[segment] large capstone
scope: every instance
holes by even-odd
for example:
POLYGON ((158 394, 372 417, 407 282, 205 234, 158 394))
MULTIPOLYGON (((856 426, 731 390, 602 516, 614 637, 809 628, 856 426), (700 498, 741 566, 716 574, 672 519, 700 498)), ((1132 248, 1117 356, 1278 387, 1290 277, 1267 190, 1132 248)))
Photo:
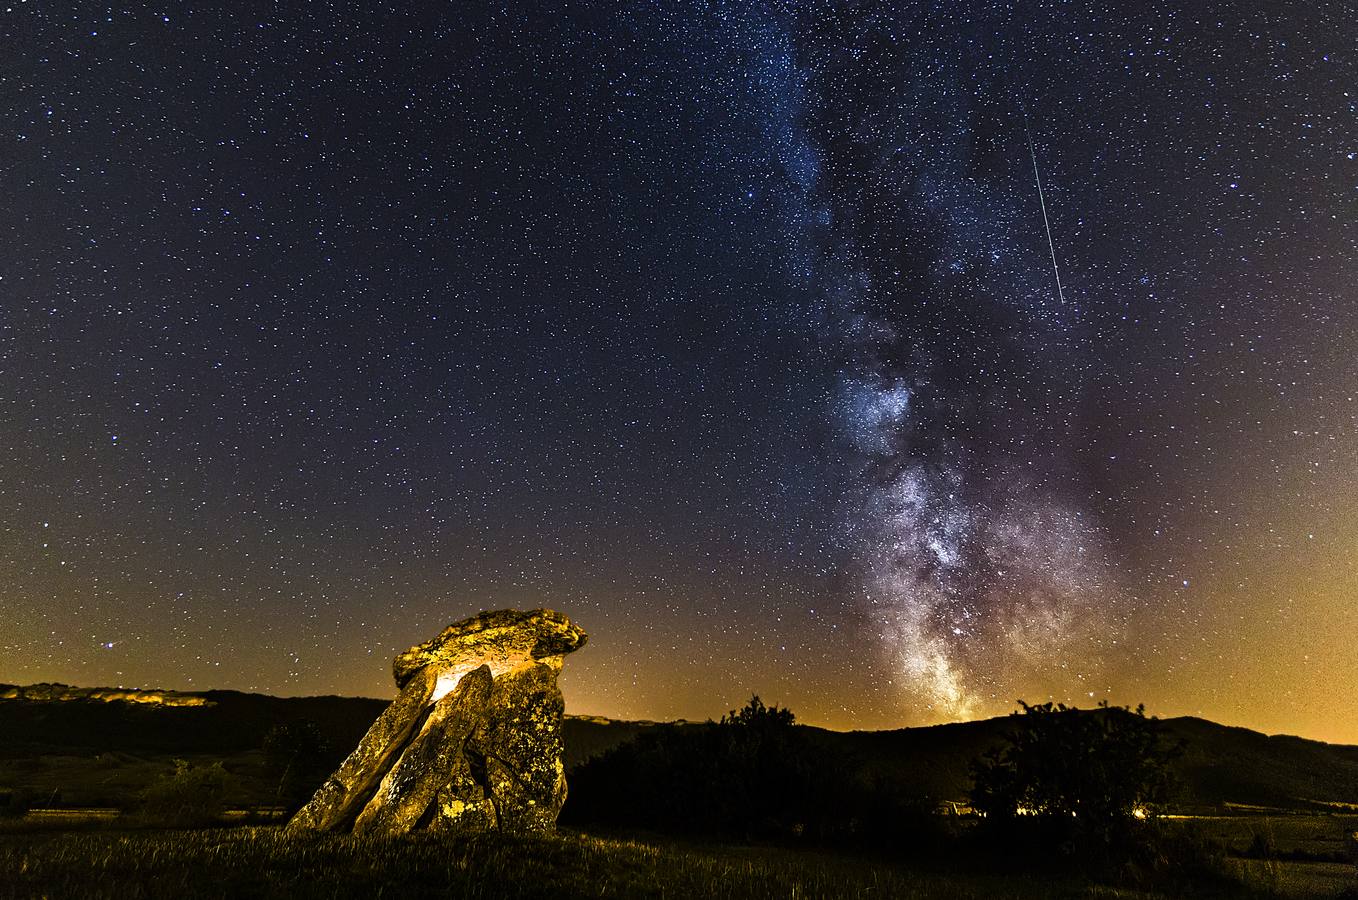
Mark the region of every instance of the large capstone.
POLYGON ((392 835, 424 829, 444 833, 470 833, 497 830, 518 834, 550 834, 566 796, 561 734, 564 703, 556 680, 566 655, 586 643, 586 634, 557 611, 542 609, 526 612, 506 610, 485 613, 449 626, 436 637, 395 657, 394 673, 399 693, 345 761, 289 823, 288 830, 348 831, 392 835))

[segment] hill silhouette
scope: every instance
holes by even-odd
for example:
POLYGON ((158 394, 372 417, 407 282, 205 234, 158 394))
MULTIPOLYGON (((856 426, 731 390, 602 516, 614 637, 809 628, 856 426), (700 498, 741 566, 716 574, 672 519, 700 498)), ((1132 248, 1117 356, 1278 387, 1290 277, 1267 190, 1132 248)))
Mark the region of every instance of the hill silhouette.
MULTIPOLYGON (((22 787, 23 775, 35 759, 63 758, 78 769, 80 759, 94 760, 120 754, 150 761, 186 756, 248 759, 257 754, 271 728, 284 723, 312 723, 337 756, 353 747, 389 701, 335 696, 284 698, 230 691, 215 691, 178 695, 203 697, 204 705, 190 706, 101 699, 79 699, 79 689, 65 689, 60 696, 77 699, 0 699, 0 789, 22 787)), ((1181 786, 1178 805, 1186 811, 1222 810, 1232 805, 1315 810, 1351 808, 1358 803, 1358 746, 1336 745, 1290 736, 1272 736, 1191 717, 1161 720, 1168 740, 1184 742, 1184 754, 1174 763, 1181 786)), ((796 726, 850 765, 858 766, 879 780, 898 783, 938 800, 960 800, 968 794, 971 762, 1004 740, 1010 716, 979 721, 884 731, 835 732, 810 726, 796 726)), ((685 723, 631 722, 569 715, 564 725, 567 769, 651 729, 690 727, 685 723)))

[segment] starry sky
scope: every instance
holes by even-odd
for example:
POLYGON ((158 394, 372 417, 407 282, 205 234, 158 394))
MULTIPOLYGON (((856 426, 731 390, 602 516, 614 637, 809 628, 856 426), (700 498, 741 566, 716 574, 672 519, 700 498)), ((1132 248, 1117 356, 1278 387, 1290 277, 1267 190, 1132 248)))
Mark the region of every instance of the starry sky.
POLYGON ((570 711, 630 718, 714 717, 756 693, 828 728, 895 727, 1006 713, 1017 699, 1146 703, 1150 710, 1358 744, 1358 18, 1346 3, 935 2, 277 3, 102 5, 8 0, 0 23, 0 681, 390 696, 392 655, 479 609, 557 607, 591 632, 562 677, 570 711))

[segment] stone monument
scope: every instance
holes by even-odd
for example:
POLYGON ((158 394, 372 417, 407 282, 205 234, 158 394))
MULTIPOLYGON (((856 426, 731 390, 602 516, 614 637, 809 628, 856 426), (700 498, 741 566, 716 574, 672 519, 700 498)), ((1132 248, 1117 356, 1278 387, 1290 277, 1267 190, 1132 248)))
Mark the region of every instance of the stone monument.
POLYGON ((566 796, 561 734, 564 703, 556 681, 566 655, 584 645, 587 635, 559 612, 543 609, 489 611, 449 626, 436 637, 395 657, 394 673, 399 695, 374 723, 353 752, 286 826, 289 831, 348 831, 365 834, 396 835, 418 830, 448 833, 498 831, 532 835, 551 833, 566 796))

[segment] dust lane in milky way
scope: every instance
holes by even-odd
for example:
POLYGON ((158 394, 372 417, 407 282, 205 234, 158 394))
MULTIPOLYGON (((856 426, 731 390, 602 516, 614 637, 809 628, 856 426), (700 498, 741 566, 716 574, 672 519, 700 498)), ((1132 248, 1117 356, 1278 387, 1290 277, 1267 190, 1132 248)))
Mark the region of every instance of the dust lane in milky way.
POLYGON ((1358 305, 1358 107, 1355 29, 1342 4, 1205 3, 1183 11, 1133 3, 709 4, 674 2, 385 11, 358 4, 237 5, 229 9, 15 5, 0 15, 0 156, 10 191, 0 209, 0 436, 0 681, 389 695, 391 656, 440 627, 484 608, 555 606, 592 634, 562 683, 573 710, 624 717, 708 717, 759 693, 829 727, 883 727, 1005 712, 1016 698, 1122 702, 1332 740, 1358 741, 1358 602, 1358 305))

